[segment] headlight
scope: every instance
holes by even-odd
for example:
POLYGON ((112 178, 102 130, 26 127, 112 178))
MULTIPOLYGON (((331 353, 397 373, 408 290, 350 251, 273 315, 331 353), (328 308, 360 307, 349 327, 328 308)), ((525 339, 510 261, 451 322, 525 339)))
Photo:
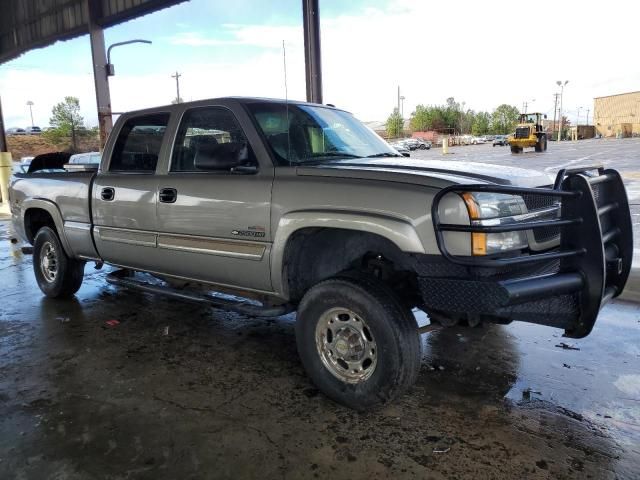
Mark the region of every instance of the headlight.
MULTIPOLYGON (((526 208, 521 197, 511 195, 487 192, 461 193, 471 221, 471 225, 480 226, 499 225, 505 223, 512 223, 516 221, 515 216, 526 213, 526 208)), ((515 231, 500 233, 488 233, 471 232, 471 250, 473 255, 488 255, 528 247, 527 237, 525 231, 515 231)))

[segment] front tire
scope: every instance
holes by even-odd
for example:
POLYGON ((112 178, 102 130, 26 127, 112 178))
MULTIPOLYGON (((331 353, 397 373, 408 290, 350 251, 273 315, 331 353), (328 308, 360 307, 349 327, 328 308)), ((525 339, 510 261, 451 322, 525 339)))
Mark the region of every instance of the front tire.
POLYGON ((346 406, 360 411, 389 402, 401 395, 415 382, 420 367, 421 355, 420 339, 415 319, 410 309, 404 306, 390 289, 376 278, 343 276, 323 281, 310 289, 303 298, 299 306, 296 324, 296 338, 299 355, 306 371, 315 385, 331 399, 346 406))
POLYGON ((513 154, 517 154, 521 153, 522 149, 520 147, 516 146, 510 146, 511 152, 513 154))
POLYGON ((49 227, 42 227, 37 233, 34 241, 33 260, 34 273, 39 287, 46 296, 52 298, 65 298, 70 297, 78 291, 83 280, 85 262, 73 259, 67 256, 55 231, 49 227))
POLYGON ((546 135, 541 135, 538 140, 538 141, 535 146, 535 151, 539 153, 543 152, 547 150, 547 140, 546 135))

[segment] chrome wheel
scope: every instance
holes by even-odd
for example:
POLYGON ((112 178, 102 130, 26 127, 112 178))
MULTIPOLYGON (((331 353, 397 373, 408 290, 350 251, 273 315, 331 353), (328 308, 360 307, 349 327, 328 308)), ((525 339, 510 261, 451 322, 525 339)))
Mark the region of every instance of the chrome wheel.
POLYGON ((54 282, 58 273, 58 259, 56 250, 52 243, 46 242, 41 249, 40 258, 40 267, 45 280, 50 283, 54 282))
POLYGON ((325 367, 336 377, 343 382, 354 384, 367 380, 374 373, 377 363, 377 347, 371 331, 363 319, 350 310, 343 308, 335 308, 327 311, 320 317, 316 327, 315 335, 317 350, 325 367))

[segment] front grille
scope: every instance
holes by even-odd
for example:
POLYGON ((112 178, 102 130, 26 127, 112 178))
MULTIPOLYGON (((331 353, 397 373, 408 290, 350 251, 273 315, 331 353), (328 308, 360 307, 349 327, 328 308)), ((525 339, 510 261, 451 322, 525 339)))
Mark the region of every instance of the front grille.
MULTIPOLYGON (((529 213, 535 211, 549 208, 559 204, 559 199, 547 195, 525 194, 522 197, 529 213)), ((560 233, 560 229, 557 227, 546 227, 533 229, 534 238, 537 243, 545 243, 558 237, 560 233)), ((539 220, 551 220, 558 217, 554 214, 547 214, 536 219, 539 220)), ((552 188, 551 186, 543 187, 544 188, 552 188)))
MULTIPOLYGON (((553 206, 558 203, 558 199, 551 196, 545 195, 527 194, 523 194, 522 197, 524 201, 528 211, 531 212, 542 209, 549 208, 553 206)), ((553 188, 550 186, 548 187, 541 187, 544 188, 553 188)))
POLYGON ((527 138, 529 137, 529 133, 530 131, 529 127, 517 127, 515 133, 515 137, 516 139, 527 138))

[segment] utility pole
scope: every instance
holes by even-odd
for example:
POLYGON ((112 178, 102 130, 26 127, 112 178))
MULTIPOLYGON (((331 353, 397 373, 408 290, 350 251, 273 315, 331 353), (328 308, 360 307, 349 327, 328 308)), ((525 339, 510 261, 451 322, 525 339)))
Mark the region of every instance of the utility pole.
POLYGON ((182 76, 177 70, 174 75, 171 75, 172 78, 175 78, 176 82, 176 104, 181 102, 179 84, 179 78, 182 76))
POLYGON ((586 117, 586 124, 588 127, 589 123, 589 116, 590 110, 588 107, 586 117))
POLYGON ((397 91, 397 110, 399 114, 400 112, 400 96, 401 98, 400 91, 400 87, 398 84, 397 91))
POLYGON ((556 81, 557 85, 561 87, 560 100, 559 121, 559 128, 558 141, 561 141, 562 133, 563 119, 562 115, 563 101, 563 93, 564 87, 568 83, 567 79, 564 83, 561 81, 556 81))
POLYGON ((554 102, 554 116, 552 133, 555 133, 556 127, 556 118, 558 103, 558 98, 560 94, 559 93, 555 93, 554 96, 555 97, 554 102))

